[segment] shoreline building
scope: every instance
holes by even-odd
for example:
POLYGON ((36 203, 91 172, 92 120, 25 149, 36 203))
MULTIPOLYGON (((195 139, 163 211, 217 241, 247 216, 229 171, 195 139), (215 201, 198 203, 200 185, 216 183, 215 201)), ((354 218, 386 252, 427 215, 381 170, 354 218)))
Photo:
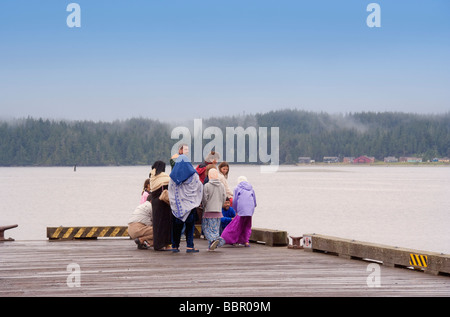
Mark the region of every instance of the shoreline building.
POLYGON ((364 155, 354 159, 353 162, 353 163, 358 164, 368 164, 376 162, 374 157, 369 157, 364 155))
POLYGON ((324 163, 339 163, 339 158, 337 157, 324 157, 323 160, 324 163))
POLYGON ((414 157, 400 157, 399 161, 401 162, 414 163, 420 163, 422 162, 422 158, 414 157))
POLYGON ((385 163, 396 163, 400 161, 395 157, 393 156, 388 156, 390 157, 385 157, 384 160, 385 163))

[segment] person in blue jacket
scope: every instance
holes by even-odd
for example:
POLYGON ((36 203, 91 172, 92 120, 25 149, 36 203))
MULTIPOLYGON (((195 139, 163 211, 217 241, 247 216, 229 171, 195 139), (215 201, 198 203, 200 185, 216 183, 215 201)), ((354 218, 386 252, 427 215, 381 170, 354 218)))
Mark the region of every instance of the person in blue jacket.
POLYGON ((222 208, 222 213, 223 217, 221 219, 221 228, 220 233, 222 233, 222 232, 226 227, 233 219, 236 215, 236 213, 234 209, 230 206, 230 202, 229 198, 226 198, 226 200, 222 208))

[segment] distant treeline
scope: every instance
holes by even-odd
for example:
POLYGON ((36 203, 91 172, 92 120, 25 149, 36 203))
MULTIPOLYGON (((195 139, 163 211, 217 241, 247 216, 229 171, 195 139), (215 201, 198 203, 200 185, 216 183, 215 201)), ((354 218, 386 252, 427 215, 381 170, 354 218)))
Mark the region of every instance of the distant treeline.
POLYGON ((439 115, 423 115, 404 113, 384 112, 380 113, 372 112, 366 112, 341 115, 335 115, 292 110, 270 112, 257 116, 259 124, 263 126, 278 125, 280 129, 280 162, 296 162, 299 156, 309 157, 317 161, 322 161, 324 156, 353 157, 364 155, 375 157, 375 159, 383 161, 384 157, 391 156, 415 156, 422 157, 424 161, 439 157, 450 156, 450 112, 439 115))
POLYGON ((169 145, 172 141, 166 125, 157 121, 145 119, 133 119, 109 123, 85 121, 56 121, 29 118, 22 120, 17 120, 13 122, 4 122, 0 124, 0 166, 65 166, 78 165, 91 166, 114 165, 129 165, 152 164, 155 160, 168 157, 170 150, 169 145))
MULTIPOLYGON (((381 161, 385 156, 415 156, 422 157, 424 161, 439 157, 450 156, 450 113, 435 115, 426 115, 386 112, 381 113, 371 112, 340 114, 317 113, 299 110, 281 110, 243 116, 219 117, 203 119, 203 129, 212 126, 222 128, 225 134, 225 127, 279 127, 280 134, 279 163, 296 163, 299 156, 306 156, 321 162, 324 156, 355 157, 362 155, 372 156, 381 161)), ((171 139, 171 132, 174 126, 157 120, 138 118, 111 122, 69 121, 27 118, 0 122, 0 166, 67 166, 78 165, 91 166, 114 165, 149 165, 158 160, 169 162, 171 148, 178 140, 171 139)), ((203 146, 210 141, 203 139, 203 146)))

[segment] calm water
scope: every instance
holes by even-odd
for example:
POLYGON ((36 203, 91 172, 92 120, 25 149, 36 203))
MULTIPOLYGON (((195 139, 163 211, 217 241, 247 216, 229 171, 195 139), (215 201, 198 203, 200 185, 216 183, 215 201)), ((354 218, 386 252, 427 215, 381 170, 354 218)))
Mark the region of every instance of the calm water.
MULTIPOLYGON (((286 230, 290 235, 301 235, 305 233, 317 233, 364 241, 437 252, 450 253, 450 167, 413 167, 323 166, 295 166, 281 167, 277 173, 261 174, 259 167, 251 166, 233 165, 230 170, 229 183, 234 188, 238 176, 245 175, 254 186, 257 195, 258 205, 253 220, 253 226, 257 227, 286 230)), ((18 228, 7 230, 5 236, 21 240, 46 240, 46 226, 79 226, 126 225, 130 215, 139 202, 142 185, 149 172, 150 167, 79 167, 75 173, 71 167, 31 167, 27 168, 0 168, 0 225, 19 224, 18 228)))

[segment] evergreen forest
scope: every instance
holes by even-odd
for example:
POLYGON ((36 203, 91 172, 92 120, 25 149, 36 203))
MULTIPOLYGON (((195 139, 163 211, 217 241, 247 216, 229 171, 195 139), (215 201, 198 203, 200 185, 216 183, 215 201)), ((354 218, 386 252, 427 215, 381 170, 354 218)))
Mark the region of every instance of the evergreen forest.
MULTIPOLYGON (((392 112, 365 112, 341 114, 285 109, 265 113, 249 114, 240 116, 215 117, 203 119, 203 129, 211 126, 218 127, 225 132, 226 127, 279 127, 279 163, 284 164, 296 163, 301 156, 309 157, 320 163, 325 156, 352 157, 363 155, 372 156, 381 161, 387 156, 415 156, 423 158, 424 163, 436 157, 450 157, 450 113, 429 115, 392 112)), ((157 160, 169 161, 171 148, 180 139, 171 139, 171 134, 174 124, 146 118, 136 118, 105 122, 55 120, 28 117, 28 118, 0 121, 0 166, 67 166, 150 165, 157 160)), ((203 146, 210 141, 203 139, 203 146)))

